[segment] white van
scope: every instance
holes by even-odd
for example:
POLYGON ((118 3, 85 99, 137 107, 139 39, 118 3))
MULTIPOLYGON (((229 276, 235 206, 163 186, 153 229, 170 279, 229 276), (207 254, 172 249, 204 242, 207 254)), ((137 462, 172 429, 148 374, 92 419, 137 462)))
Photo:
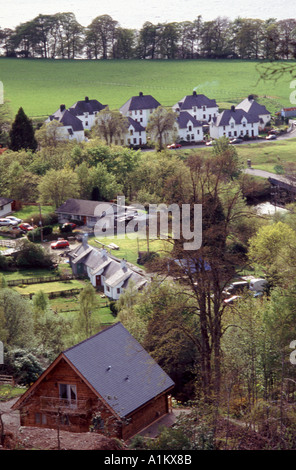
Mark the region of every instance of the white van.
POLYGON ((267 286, 267 282, 265 279, 261 278, 256 278, 258 279, 252 279, 250 282, 249 287, 251 291, 261 292, 265 291, 264 290, 267 286))

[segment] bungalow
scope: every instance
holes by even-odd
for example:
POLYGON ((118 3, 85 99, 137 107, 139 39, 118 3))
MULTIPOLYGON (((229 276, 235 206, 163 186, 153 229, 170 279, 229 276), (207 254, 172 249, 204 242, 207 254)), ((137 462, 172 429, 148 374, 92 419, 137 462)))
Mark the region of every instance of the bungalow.
POLYGON ((71 140, 76 139, 77 141, 81 141, 85 140, 84 130, 83 126, 82 121, 73 114, 68 110, 66 108, 64 104, 62 104, 59 109, 46 120, 46 122, 50 122, 56 120, 62 124, 61 128, 59 130, 61 140, 62 139, 67 139, 71 140))
POLYGON ((242 138, 248 136, 252 138, 258 136, 259 130, 259 119, 258 115, 250 114, 241 109, 236 109, 233 105, 230 110, 225 110, 215 118, 214 118, 210 124, 210 136, 215 139, 225 136, 231 138, 241 137, 242 138))
POLYGON ((125 145, 131 146, 135 146, 139 147, 147 143, 146 135, 146 131, 144 127, 137 121, 136 121, 130 117, 128 117, 128 130, 125 136, 125 145))
POLYGON ((130 285, 134 286, 136 289, 140 290, 149 283, 149 279, 142 270, 137 270, 136 267, 129 263, 125 260, 119 259, 109 254, 105 248, 100 249, 90 246, 84 237, 82 244, 68 252, 69 263, 72 269, 73 275, 87 275, 94 287, 103 289, 104 294, 112 300, 118 300, 123 291, 130 285))
POLYGON ((210 99, 202 94, 198 94, 194 90, 192 95, 188 95, 184 97, 177 103, 172 107, 173 111, 179 113, 183 111, 186 111, 198 121, 205 123, 209 122, 218 115, 218 107, 216 102, 214 99, 210 99))
POLYGON ((13 199, 8 198, 0 197, 0 218, 4 217, 12 213, 12 205, 14 201, 13 199))
POLYGON ((177 118, 178 134, 180 140, 183 140, 189 142, 199 142, 203 140, 203 126, 202 122, 196 120, 190 113, 186 111, 181 111, 177 118))
POLYGON ((106 433, 111 437, 127 440, 149 425, 170 412, 170 394, 174 386, 174 382, 170 378, 119 321, 89 338, 62 352, 42 374, 16 402, 11 409, 20 411, 21 426, 30 426, 66 430, 72 432, 87 432, 91 429, 99 433, 106 433))
POLYGON ((119 204, 108 202, 86 200, 70 198, 58 208, 56 210, 58 217, 58 222, 63 223, 75 220, 82 222, 82 224, 88 227, 93 228, 98 221, 103 217, 106 223, 106 228, 110 227, 110 224, 115 222, 118 214, 127 220, 133 218, 137 213, 136 209, 128 206, 119 206, 119 204))
POLYGON ((144 127, 146 127, 148 123, 150 115, 160 106, 160 103, 154 98, 150 95, 144 95, 141 91, 138 96, 134 96, 129 99, 123 106, 121 106, 119 110, 124 116, 132 118, 135 121, 140 123, 144 127))
POLYGON ((271 114, 266 108, 264 105, 261 105, 255 101, 253 95, 249 95, 249 96, 236 106, 236 109, 240 109, 245 111, 247 113, 253 115, 257 115, 259 118, 259 130, 263 130, 270 121, 271 119, 271 114))
POLYGON ((95 123, 96 118, 99 112, 105 108, 106 108, 106 105, 102 105, 98 100, 92 99, 91 100, 86 96, 84 100, 78 101, 69 108, 69 111, 81 121, 84 129, 91 129, 95 123))

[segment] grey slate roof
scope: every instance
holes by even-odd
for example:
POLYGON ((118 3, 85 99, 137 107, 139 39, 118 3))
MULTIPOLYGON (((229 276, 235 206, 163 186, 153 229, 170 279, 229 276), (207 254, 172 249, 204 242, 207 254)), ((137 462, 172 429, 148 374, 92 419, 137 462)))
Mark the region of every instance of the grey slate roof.
POLYGON ((241 109, 228 109, 230 110, 225 110, 221 113, 220 113, 218 117, 213 119, 214 122, 216 126, 225 126, 229 125, 231 118, 233 118, 235 122, 235 124, 239 124, 241 123, 243 118, 246 118, 248 124, 249 123, 255 123, 259 122, 259 118, 258 115, 256 115, 248 113, 241 109))
POLYGON ((85 113, 93 114, 97 112, 99 112, 107 106, 100 103, 100 102, 94 99, 91 100, 87 97, 84 98, 86 99, 78 101, 69 108, 69 111, 76 116, 80 116, 84 114, 85 113))
POLYGON ((186 111, 181 111, 177 119, 177 121, 179 128, 187 128, 187 125, 189 121, 191 121, 194 128, 195 127, 201 127, 204 125, 199 121, 197 120, 186 111))
POLYGON ((174 383, 169 377, 127 330, 121 323, 117 323, 63 352, 66 357, 97 392, 112 408, 122 419, 155 397, 173 387, 174 383))
POLYGON ((249 96, 249 97, 245 99, 240 103, 236 106, 236 109, 241 109, 248 113, 252 114, 263 115, 269 115, 270 113, 266 108, 265 106, 258 103, 253 99, 252 95, 249 96))
POLYGON ((74 132, 75 131, 83 131, 83 125, 80 119, 79 119, 69 111, 60 107, 55 113, 48 117, 51 122, 54 118, 55 119, 60 122, 63 126, 71 126, 74 132))
POLYGON ((210 99, 203 94, 197 94, 195 90, 192 95, 188 95, 186 96, 176 104, 173 108, 179 108, 181 112, 182 111, 190 109, 194 108, 192 107, 202 108, 202 106, 206 106, 208 108, 218 107, 217 106, 216 100, 212 99, 210 99))
POLYGON ((150 95, 144 95, 141 91, 138 96, 134 96, 129 99, 120 109, 121 113, 126 115, 129 111, 136 110, 154 109, 161 105, 160 104, 155 98, 154 98, 150 95))
POLYGON ((13 202, 13 199, 2 197, 0 197, 0 206, 3 206, 12 202, 13 202))
POLYGON ((56 213, 63 213, 84 216, 89 216, 93 217, 95 213, 95 209, 102 204, 108 204, 113 207, 113 211, 117 206, 113 204, 105 202, 86 200, 79 199, 69 198, 66 202, 61 205, 57 210, 56 208, 56 213))
POLYGON ((136 121, 133 119, 129 117, 128 118, 129 125, 132 125, 134 128, 136 132, 141 132, 145 131, 145 128, 137 121, 136 121))

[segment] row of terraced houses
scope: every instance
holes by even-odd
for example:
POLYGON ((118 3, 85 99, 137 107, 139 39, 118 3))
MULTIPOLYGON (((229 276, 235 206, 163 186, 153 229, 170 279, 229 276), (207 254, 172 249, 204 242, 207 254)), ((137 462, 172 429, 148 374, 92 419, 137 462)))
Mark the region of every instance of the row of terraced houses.
MULTIPOLYGON (((176 133, 179 141, 184 141, 190 143, 198 143, 204 141, 205 133, 214 139, 224 136, 231 138, 256 138, 271 120, 271 115, 264 105, 260 105, 251 94, 236 106, 231 106, 231 108, 220 112, 215 99, 211 99, 203 94, 198 94, 194 90, 191 95, 186 96, 171 107, 176 115, 176 133)), ((61 123, 60 131, 63 138, 74 139, 81 141, 85 140, 85 130, 91 130, 99 113, 109 105, 102 105, 98 100, 86 98, 77 102, 67 109, 65 105, 61 105, 59 109, 48 118, 46 122, 56 120, 61 123)), ((116 144, 134 147, 141 147, 147 144, 146 128, 151 114, 161 105, 152 95, 144 95, 141 91, 138 96, 131 97, 119 110, 128 120, 128 125, 126 133, 122 140, 116 144)))

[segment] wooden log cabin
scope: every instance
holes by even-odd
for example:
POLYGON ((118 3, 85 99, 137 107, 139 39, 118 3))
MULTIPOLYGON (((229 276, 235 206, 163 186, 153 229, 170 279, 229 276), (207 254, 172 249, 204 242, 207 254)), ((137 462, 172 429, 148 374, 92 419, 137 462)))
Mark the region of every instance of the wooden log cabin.
POLYGON ((120 321, 61 353, 36 381, 19 399, 11 409, 20 411, 21 426, 31 426, 43 428, 57 428, 73 432, 87 432, 91 429, 100 433, 126 440, 134 435, 169 412, 169 395, 174 385, 171 379, 122 325, 120 321))

